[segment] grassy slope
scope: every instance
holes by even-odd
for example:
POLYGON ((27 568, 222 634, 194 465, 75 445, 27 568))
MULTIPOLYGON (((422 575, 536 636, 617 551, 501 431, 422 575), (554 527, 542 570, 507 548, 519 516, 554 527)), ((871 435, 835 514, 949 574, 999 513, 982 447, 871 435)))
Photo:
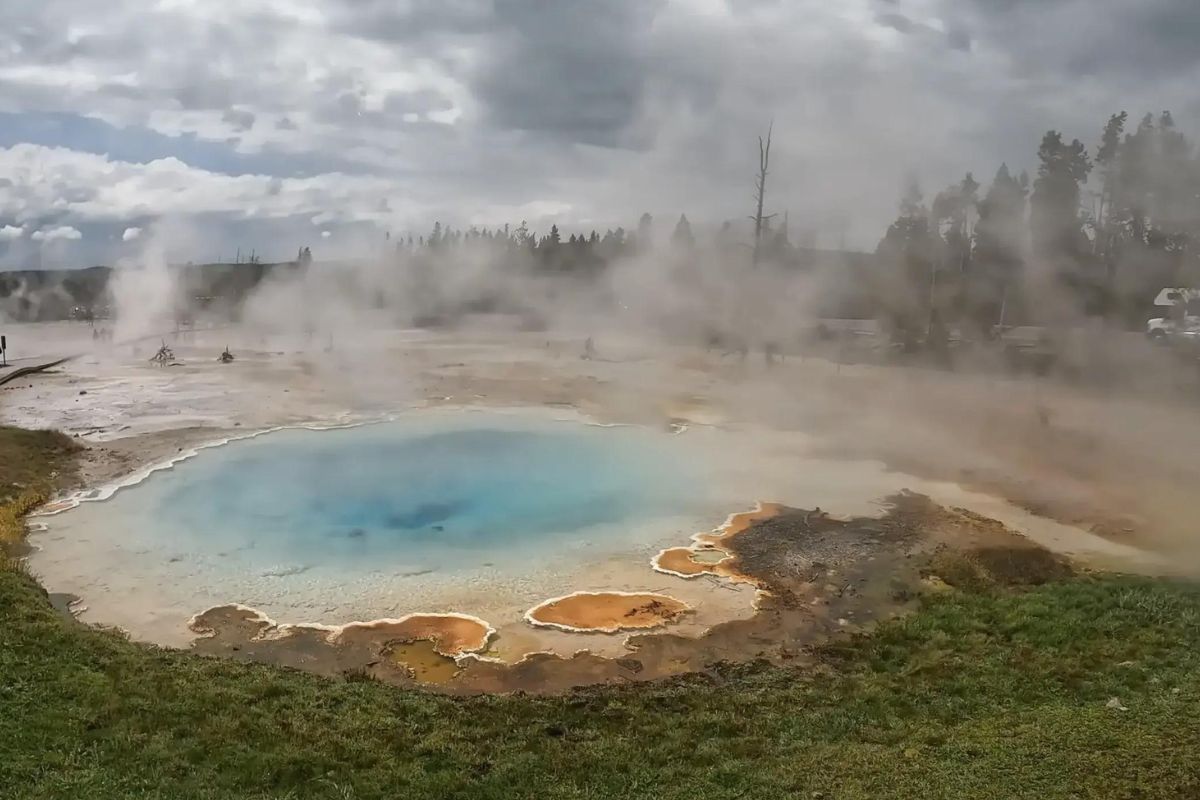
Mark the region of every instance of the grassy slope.
POLYGON ((0 425, 0 570, 10 566, 8 558, 2 548, 6 543, 11 544, 21 537, 24 531, 22 516, 43 502, 54 489, 69 481, 75 470, 73 456, 80 449, 70 438, 56 431, 32 431, 0 425))
POLYGON ((32 431, 0 425, 0 503, 5 503, 25 491, 44 491, 51 488, 59 473, 71 470, 70 456, 77 451, 79 447, 68 437, 56 431, 32 431))
POLYGON ((957 593, 930 599, 921 612, 829 653, 830 668, 817 676, 770 668, 729 670, 722 685, 693 680, 655 686, 589 691, 562 698, 494 697, 458 700, 365 682, 328 682, 309 675, 151 650, 67 623, 52 612, 34 583, 14 572, 0 572, 0 784, 20 797, 680 797, 780 797, 799 791, 833 797, 1200 797, 1200 592, 1194 587, 1128 579, 1078 580, 1011 595, 957 593), (1111 696, 1120 696, 1128 712, 1104 707, 1111 696))
POLYGON ((720 685, 705 679, 582 692, 561 698, 490 697, 458 700, 366 682, 330 682, 306 674, 153 650, 74 624, 56 615, 35 583, 18 571, 0 568, 0 798, 429 797, 898 798, 1176 798, 1200 796, 1200 587, 1122 578, 1071 580, 1023 593, 957 592, 929 597, 917 615, 881 626, 873 635, 824 650, 826 668, 805 673, 775 668, 724 669, 720 685), (1129 706, 1126 713, 1104 707, 1113 695, 1129 706))

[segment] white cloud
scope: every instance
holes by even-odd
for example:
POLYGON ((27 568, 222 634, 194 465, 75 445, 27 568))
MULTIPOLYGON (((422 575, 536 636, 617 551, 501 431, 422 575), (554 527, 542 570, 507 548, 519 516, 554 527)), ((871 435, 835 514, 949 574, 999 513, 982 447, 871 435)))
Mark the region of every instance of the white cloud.
POLYGON ((137 240, 141 235, 142 229, 138 227, 127 227, 122 234, 122 242, 129 242, 137 240))
POLYGON ((64 225, 51 228, 39 229, 31 235, 31 240, 49 243, 59 241, 70 241, 82 239, 82 233, 74 227, 64 225))
POLYGON ((773 117, 776 134, 769 205, 808 226, 845 213, 853 217, 852 243, 871 247, 892 215, 903 176, 916 169, 929 195, 970 169, 983 181, 1005 160, 1016 169, 1032 166, 1041 132, 1052 126, 1093 142, 1108 114, 1132 103, 1131 115, 1171 108, 1184 131, 1200 120, 1195 0, 1011 0, 756 0, 610 0, 606 3, 466 0, 262 0, 159 0, 150 11, 142 0, 7 2, 0 32, 0 112, 62 112, 180 137, 179 158, 136 164, 70 151, 0 151, 0 173, 15 185, 0 187, 0 216, 34 228, 52 214, 56 224, 208 213, 268 220, 296 214, 335 224, 350 220, 383 221, 394 229, 426 230, 435 218, 449 224, 517 222, 544 209, 564 224, 631 225, 642 211, 703 221, 745 217, 757 137, 773 117), (190 138, 245 154, 269 152, 283 159, 277 169, 233 176, 186 166, 190 138), (334 156, 352 166, 301 179, 334 156))
POLYGON ((331 237, 331 232, 327 230, 325 230, 320 233, 321 237, 327 239, 331 237))
POLYGON ((25 230, 24 226, 18 226, 6 225, 0 228, 0 241, 13 241, 21 238, 24 234, 25 230))
MULTIPOLYGON (((10 177, 6 184, 0 184, 0 216, 34 219, 52 214, 66 214, 76 220, 112 222, 147 216, 185 216, 205 214, 223 214, 254 218, 279 218, 308 213, 342 221, 382 221, 395 213, 395 203, 383 204, 394 188, 393 182, 381 178, 330 173, 306 178, 279 178, 263 175, 229 175, 191 167, 172 157, 141 164, 111 160, 106 156, 28 144, 20 144, 0 149, 0 174, 10 177)), ((60 232, 55 238, 76 238, 60 232)), ((34 235, 39 241, 50 234, 34 235)))

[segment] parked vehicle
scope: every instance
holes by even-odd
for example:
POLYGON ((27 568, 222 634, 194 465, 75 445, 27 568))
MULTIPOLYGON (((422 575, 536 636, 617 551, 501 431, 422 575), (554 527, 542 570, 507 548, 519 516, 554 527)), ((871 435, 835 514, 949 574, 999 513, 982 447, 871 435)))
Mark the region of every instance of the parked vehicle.
POLYGON ((1200 289, 1188 288, 1163 288, 1155 299, 1154 305, 1164 309, 1164 316, 1152 318, 1147 321, 1146 335, 1153 341, 1165 344, 1173 343, 1200 344, 1200 289))

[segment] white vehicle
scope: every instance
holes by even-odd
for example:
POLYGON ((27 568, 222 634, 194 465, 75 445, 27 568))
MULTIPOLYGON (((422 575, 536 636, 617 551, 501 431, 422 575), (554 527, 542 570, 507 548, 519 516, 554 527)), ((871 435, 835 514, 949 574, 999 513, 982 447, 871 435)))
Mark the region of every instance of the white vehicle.
POLYGON ((1154 305, 1161 308, 1168 309, 1163 317, 1152 318, 1147 321, 1146 335, 1152 340, 1165 343, 1169 338, 1184 337, 1192 339, 1200 335, 1200 289, 1188 288, 1163 288, 1155 298, 1154 305))

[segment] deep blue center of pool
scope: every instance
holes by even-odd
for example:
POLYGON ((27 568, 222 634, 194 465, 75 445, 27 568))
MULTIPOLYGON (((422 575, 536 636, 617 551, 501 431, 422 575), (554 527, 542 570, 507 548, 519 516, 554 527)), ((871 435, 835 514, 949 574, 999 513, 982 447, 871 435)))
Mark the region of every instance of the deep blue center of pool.
POLYGON ((257 562, 319 562, 327 560, 426 561, 448 556, 485 556, 490 552, 520 553, 553 540, 660 515, 687 511, 687 479, 663 447, 663 437, 632 429, 591 427, 570 423, 486 418, 479 420, 392 423, 329 431, 282 431, 206 451, 111 501, 139 504, 162 534, 207 551, 251 551, 257 562))

